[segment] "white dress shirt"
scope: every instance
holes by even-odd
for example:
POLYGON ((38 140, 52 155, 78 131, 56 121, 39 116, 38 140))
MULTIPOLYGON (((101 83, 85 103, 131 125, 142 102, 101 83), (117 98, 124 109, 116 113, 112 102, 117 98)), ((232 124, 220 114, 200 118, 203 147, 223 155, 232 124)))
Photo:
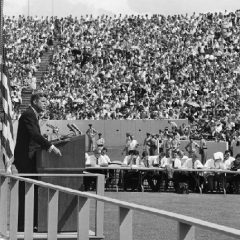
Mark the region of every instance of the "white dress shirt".
POLYGON ((164 168, 167 166, 170 166, 171 165, 170 160, 169 158, 165 157, 164 156, 161 160, 161 167, 164 168))
POLYGON ((181 162, 182 161, 178 158, 174 158, 173 160, 173 164, 174 168, 178 168, 179 169, 182 167, 181 162))
POLYGON ((109 157, 105 154, 103 155, 101 154, 98 159, 98 165, 102 166, 109 165, 107 164, 111 163, 111 161, 109 157))

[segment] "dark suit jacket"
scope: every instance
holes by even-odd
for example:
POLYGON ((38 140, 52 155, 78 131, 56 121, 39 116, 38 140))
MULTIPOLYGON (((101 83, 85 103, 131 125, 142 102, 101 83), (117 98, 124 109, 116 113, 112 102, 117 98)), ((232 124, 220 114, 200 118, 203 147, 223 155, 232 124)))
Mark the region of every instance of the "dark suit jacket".
POLYGON ((38 120, 32 108, 30 106, 21 116, 19 120, 16 143, 14 154, 14 163, 19 173, 36 173, 36 151, 40 149, 44 149, 46 150, 50 148, 51 144, 49 141, 44 138, 41 134, 39 125, 38 120))

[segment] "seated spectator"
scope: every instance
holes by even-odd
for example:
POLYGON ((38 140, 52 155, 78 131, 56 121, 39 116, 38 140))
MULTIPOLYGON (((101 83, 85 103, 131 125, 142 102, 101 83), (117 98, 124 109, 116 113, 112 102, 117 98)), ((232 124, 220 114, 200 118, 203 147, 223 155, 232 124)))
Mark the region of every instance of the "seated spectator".
MULTIPOLYGON (((147 180, 148 184, 152 191, 158 191, 160 190, 160 186, 162 179, 162 172, 156 171, 148 171, 144 173, 142 177, 142 181, 147 180)), ((159 156, 149 156, 146 151, 143 151, 142 155, 142 159, 141 161, 144 165, 146 167, 150 167, 159 166, 159 156)))
MULTIPOLYGON (((136 169, 132 169, 130 170, 124 171, 123 178, 123 186, 124 190, 127 190, 129 187, 132 191, 136 189, 137 189, 140 191, 142 190, 143 184, 143 179, 141 173, 136 169)), ((124 165, 127 165, 134 168, 143 167, 144 165, 143 161, 142 160, 139 155, 139 152, 135 150, 131 150, 133 151, 130 151, 128 156, 125 157, 124 161, 124 165)))
POLYGON ((88 166, 96 166, 97 164, 97 159, 95 155, 93 154, 91 154, 91 155, 86 152, 85 153, 85 165, 88 166))
POLYGON ((184 169, 192 169, 193 168, 193 164, 192 159, 187 157, 188 156, 184 156, 180 159, 181 161, 181 168, 184 169))
POLYGON ((214 158, 215 164, 215 169, 225 169, 224 162, 223 163, 224 157, 224 156, 222 152, 217 152, 213 154, 214 158))
MULTIPOLYGON (((185 189, 183 190, 187 192, 191 189, 193 192, 195 188, 195 182, 190 172, 178 171, 174 171, 173 176, 174 188, 177 193, 182 193, 183 188, 185 189)), ((191 167, 192 169, 192 159, 190 159, 186 156, 181 156, 181 153, 180 155, 175 152, 173 152, 173 160, 172 158, 173 163, 173 167, 176 169, 183 169, 191 167)))
POLYGON ((173 168, 177 169, 181 169, 182 165, 181 159, 180 158, 177 152, 173 152, 172 160, 171 158, 173 168))
MULTIPOLYGON (((230 183, 231 184, 233 188, 233 192, 235 193, 239 193, 240 191, 240 174, 236 174, 236 175, 231 176, 230 183)), ((236 160, 232 162, 231 171, 238 171, 239 173, 240 169, 240 154, 237 154, 235 159, 236 160)))
POLYGON ((91 161, 89 156, 88 153, 85 152, 85 166, 91 166, 91 161))
POLYGON ((203 169, 204 167, 204 166, 201 161, 197 159, 194 163, 193 168, 196 169, 203 169))
MULTIPOLYGON (((223 184, 223 176, 221 173, 207 172, 209 173, 205 173, 205 178, 207 181, 206 187, 207 191, 211 191, 212 192, 215 190, 219 191, 220 189, 220 184, 223 184)), ((213 159, 208 159, 205 164, 204 167, 207 169, 224 169, 224 165, 223 161, 224 157, 222 152, 217 152, 213 154, 213 159)))
POLYGON ((148 156, 148 161, 149 167, 159 167, 160 166, 159 155, 154 155, 156 156, 148 156))
MULTIPOLYGON (((227 187, 227 191, 230 193, 239 193, 240 191, 240 174, 227 174, 227 182, 229 185, 227 187)), ((235 161, 232 162, 230 170, 233 171, 240 171, 240 154, 237 154, 235 158, 235 161)))
POLYGON ((209 158, 203 166, 203 168, 210 169, 215 169, 215 162, 213 158, 210 158, 210 160, 209 158))
POLYGON ((98 158, 98 165, 101 166, 108 166, 111 161, 109 157, 106 153, 107 153, 107 150, 104 146, 103 149, 102 149, 99 157, 98 158))
POLYGON ((139 155, 139 152, 136 150, 131 150, 130 152, 129 150, 129 155, 124 158, 123 163, 125 165, 133 167, 144 166, 144 164, 141 159, 139 155))
POLYGON ((160 155, 160 166, 161 168, 172 167, 172 163, 169 157, 167 157, 167 156, 163 151, 160 155))
POLYGON ((224 158, 223 165, 224 169, 229 170, 231 169, 232 164, 235 160, 236 159, 232 157, 230 151, 228 150, 226 150, 224 154, 224 158))

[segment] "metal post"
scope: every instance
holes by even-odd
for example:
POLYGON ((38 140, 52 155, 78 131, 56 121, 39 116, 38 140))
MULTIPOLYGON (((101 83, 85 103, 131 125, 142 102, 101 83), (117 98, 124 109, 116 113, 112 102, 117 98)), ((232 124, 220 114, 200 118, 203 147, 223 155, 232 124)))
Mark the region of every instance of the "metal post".
POLYGON ((52 17, 54 17, 54 0, 52 0, 52 17))
POLYGON ((28 0, 28 16, 29 18, 30 8, 30 0, 28 0))

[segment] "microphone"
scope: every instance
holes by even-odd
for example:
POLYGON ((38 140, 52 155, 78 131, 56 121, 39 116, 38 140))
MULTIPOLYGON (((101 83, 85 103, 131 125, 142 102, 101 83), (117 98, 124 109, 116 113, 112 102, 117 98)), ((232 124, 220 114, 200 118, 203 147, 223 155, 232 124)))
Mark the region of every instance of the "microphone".
POLYGON ((76 131, 80 134, 78 135, 82 135, 82 133, 80 129, 73 123, 72 125, 71 123, 72 128, 76 130, 74 131, 76 131))
POLYGON ((54 131, 58 131, 59 130, 58 127, 52 125, 48 123, 45 125, 50 128, 54 131))
POLYGON ((72 132, 76 135, 76 132, 74 128, 68 123, 67 126, 70 130, 72 132))

